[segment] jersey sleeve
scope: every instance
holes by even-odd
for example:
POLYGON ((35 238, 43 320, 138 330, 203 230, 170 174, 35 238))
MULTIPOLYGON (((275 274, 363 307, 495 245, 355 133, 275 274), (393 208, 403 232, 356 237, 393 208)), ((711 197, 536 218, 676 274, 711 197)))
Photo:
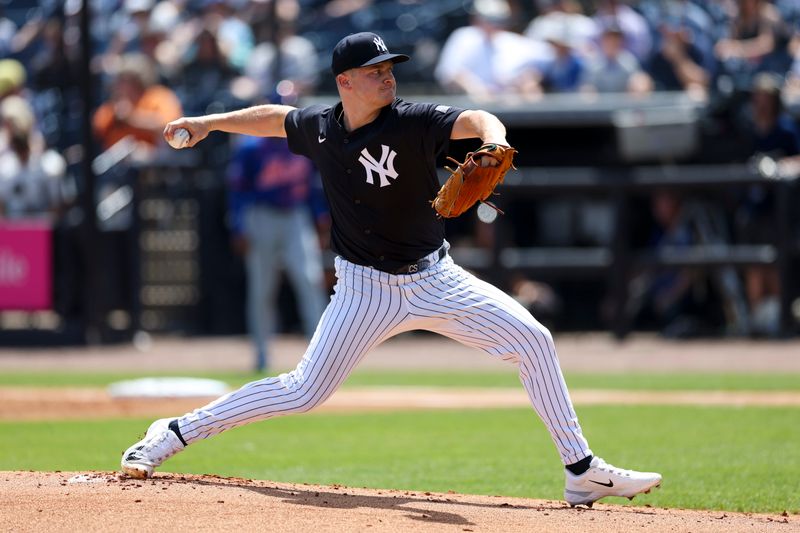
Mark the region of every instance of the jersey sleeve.
POLYGON ((418 119, 421 131, 419 133, 433 151, 433 153, 437 156, 447 149, 455 121, 464 109, 451 106, 432 103, 416 103, 410 105, 407 112, 418 119))
POLYGON ((312 106, 305 108, 292 110, 287 114, 284 124, 288 144, 290 151, 296 154, 311 157, 310 151, 309 147, 315 142, 320 129, 320 120, 322 112, 325 108, 324 106, 312 106))

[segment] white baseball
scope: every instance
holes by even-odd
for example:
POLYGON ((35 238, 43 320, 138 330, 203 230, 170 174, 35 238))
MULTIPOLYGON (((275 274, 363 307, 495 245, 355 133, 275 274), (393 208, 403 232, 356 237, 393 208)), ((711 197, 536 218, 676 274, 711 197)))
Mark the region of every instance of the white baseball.
POLYGON ((477 208, 477 215, 480 221, 484 223, 489 224, 493 223, 497 217, 497 211, 488 205, 484 203, 480 203, 477 208))
POLYGON ((186 147, 190 137, 189 131, 184 128, 178 128, 173 134, 172 138, 168 141, 171 146, 176 149, 180 149, 186 147))

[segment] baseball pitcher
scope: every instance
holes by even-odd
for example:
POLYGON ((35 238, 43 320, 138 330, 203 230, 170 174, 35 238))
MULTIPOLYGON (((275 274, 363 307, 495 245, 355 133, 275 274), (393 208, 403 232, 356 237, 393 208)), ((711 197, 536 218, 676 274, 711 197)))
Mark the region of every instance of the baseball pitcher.
POLYGON ((331 66, 341 100, 334 106, 317 105, 300 109, 281 105, 263 105, 227 113, 179 119, 167 125, 163 134, 169 142, 181 128, 189 133, 188 148, 198 144, 212 131, 287 138, 290 149, 311 159, 320 171, 332 218, 331 246, 337 254, 335 291, 298 366, 288 373, 255 381, 181 417, 154 421, 143 438, 123 453, 122 472, 137 478, 151 477, 155 468, 190 444, 242 425, 292 413, 308 412, 328 399, 372 348, 399 333, 418 329, 436 332, 515 365, 533 408, 548 429, 565 467, 565 500, 572 505, 588 505, 605 496, 632 497, 661 484, 661 475, 616 468, 593 454, 583 433, 561 373, 551 333, 510 296, 457 266, 449 255, 443 218, 458 215, 487 198, 512 165, 514 150, 507 144, 505 126, 491 113, 428 103, 413 103, 397 98, 393 64, 409 60, 407 55, 391 53, 380 36, 367 32, 347 36, 334 47, 331 66), (480 138, 482 146, 459 165, 440 190, 435 163, 438 154, 446 153, 450 139, 480 138))

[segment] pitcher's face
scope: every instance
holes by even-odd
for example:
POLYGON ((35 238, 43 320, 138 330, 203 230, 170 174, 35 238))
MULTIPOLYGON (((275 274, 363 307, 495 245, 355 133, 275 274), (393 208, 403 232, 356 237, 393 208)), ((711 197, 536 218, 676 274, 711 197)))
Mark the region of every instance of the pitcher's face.
POLYGON ((346 73, 350 88, 358 99, 366 104, 376 107, 383 107, 392 103, 396 95, 396 81, 393 74, 393 62, 388 60, 374 65, 352 69, 346 73))

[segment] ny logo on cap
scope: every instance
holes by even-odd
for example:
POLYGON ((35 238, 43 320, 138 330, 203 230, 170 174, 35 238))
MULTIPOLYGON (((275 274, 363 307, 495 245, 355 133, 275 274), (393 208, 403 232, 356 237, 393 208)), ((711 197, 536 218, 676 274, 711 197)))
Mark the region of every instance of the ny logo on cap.
POLYGON ((384 53, 388 53, 388 49, 384 42, 382 38, 378 36, 376 36, 373 40, 376 46, 378 51, 384 53))

